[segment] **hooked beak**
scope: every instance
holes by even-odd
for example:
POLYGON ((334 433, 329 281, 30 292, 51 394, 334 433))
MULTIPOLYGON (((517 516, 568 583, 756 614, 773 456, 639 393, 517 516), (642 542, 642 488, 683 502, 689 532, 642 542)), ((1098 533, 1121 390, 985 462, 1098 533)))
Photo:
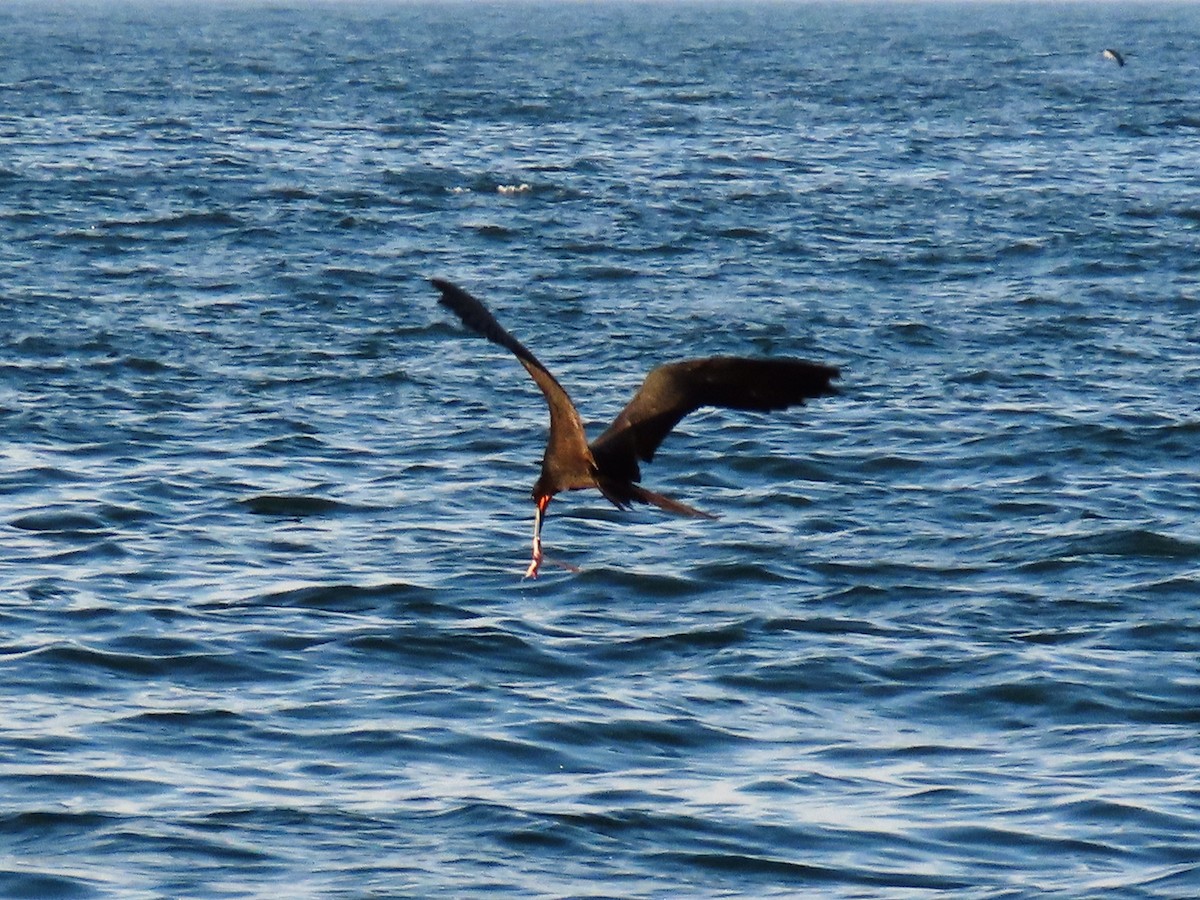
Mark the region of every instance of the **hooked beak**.
POLYGON ((532 552, 532 557, 524 578, 536 578, 543 558, 541 539, 541 532, 544 520, 545 511, 551 499, 551 495, 541 495, 536 498, 536 504, 532 552))

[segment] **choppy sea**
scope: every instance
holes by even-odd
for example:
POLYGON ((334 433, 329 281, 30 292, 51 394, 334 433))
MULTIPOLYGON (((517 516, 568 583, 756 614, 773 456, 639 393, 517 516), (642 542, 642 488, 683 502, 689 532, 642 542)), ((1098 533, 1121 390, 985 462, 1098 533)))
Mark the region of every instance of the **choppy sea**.
POLYGON ((17 1, 0 4, 0 897, 160 898, 1196 897, 1200 878, 1200 6, 1145 3, 161 3, 17 1), (720 515, 713 521, 611 509, 595 492, 566 495, 551 505, 544 577, 522 581, 547 414, 536 388, 510 354, 471 335, 437 303, 430 275, 472 290, 559 376, 591 425, 602 427, 657 362, 707 354, 796 355, 841 367, 841 394, 777 416, 709 410, 686 419, 645 472, 645 485, 720 515))

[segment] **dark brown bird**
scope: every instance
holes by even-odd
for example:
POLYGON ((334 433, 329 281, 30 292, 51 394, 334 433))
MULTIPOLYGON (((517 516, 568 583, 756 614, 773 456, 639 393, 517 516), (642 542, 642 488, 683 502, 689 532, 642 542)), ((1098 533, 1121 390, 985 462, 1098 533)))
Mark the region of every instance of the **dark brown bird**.
POLYGON ((478 299, 446 280, 430 279, 441 292, 440 304, 455 312, 469 329, 512 352, 532 377, 545 396, 550 411, 550 431, 540 474, 531 491, 536 506, 532 558, 525 577, 536 577, 542 560, 541 531, 547 505, 557 492, 596 487, 616 507, 627 510, 635 502, 648 503, 680 515, 715 517, 640 486, 639 460, 650 462, 660 444, 680 420, 697 409, 708 406, 771 412, 804 403, 804 399, 837 393, 830 380, 839 377, 837 368, 796 359, 758 359, 721 356, 670 363, 653 368, 634 397, 600 436, 589 444, 580 416, 566 391, 532 353, 503 328, 478 299))

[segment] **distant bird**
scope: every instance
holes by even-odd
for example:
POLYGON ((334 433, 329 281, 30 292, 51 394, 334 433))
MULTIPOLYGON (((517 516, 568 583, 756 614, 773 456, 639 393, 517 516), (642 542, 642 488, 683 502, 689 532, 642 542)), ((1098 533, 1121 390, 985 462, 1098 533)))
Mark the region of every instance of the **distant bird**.
POLYGON ((652 369, 631 401, 600 436, 589 444, 578 411, 565 390, 532 353, 503 328, 478 299, 448 281, 431 278, 431 283, 441 291, 440 304, 452 310, 468 328, 514 354, 544 394, 550 412, 550 431, 540 474, 531 491, 536 507, 531 561, 524 577, 536 578, 543 558, 541 532, 547 506, 557 492, 594 488, 619 509, 629 509, 634 502, 650 503, 672 513, 710 518, 714 516, 640 486, 639 460, 650 462, 660 444, 682 418, 701 407, 712 406, 744 410, 773 411, 804 403, 804 399, 838 393, 830 382, 840 374, 834 367, 791 358, 760 359, 731 357, 712 357, 669 363, 652 369))
POLYGON ((1125 61, 1121 53, 1115 49, 1109 48, 1103 51, 1102 56, 1107 59, 1115 61, 1119 67, 1124 67, 1125 61))

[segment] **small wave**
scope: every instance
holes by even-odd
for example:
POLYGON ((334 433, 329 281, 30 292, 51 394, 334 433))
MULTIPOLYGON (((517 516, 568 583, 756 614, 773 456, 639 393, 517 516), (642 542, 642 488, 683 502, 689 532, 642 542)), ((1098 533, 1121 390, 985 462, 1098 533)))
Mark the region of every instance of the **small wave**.
POLYGON ((114 821, 112 817, 92 812, 76 812, 32 810, 0 815, 0 834, 21 835, 35 831, 46 832, 58 830, 69 832, 80 830, 91 830, 102 827, 114 821))
MULTIPOLYGON (((410 88, 410 84, 407 80, 401 79, 392 79, 384 81, 373 81, 368 84, 372 91, 382 94, 404 94, 409 92, 410 88)), ((393 133, 385 127, 384 133, 393 133)), ((406 126, 411 130, 412 126, 406 126)))
POLYGON ((107 523, 95 516, 86 513, 69 511, 54 511, 56 512, 35 513, 13 519, 8 523, 13 527, 27 531, 69 535, 74 534, 100 534, 107 533, 107 523))
POLYGON ((228 732, 241 729, 248 723, 244 716, 230 710, 218 709, 200 709, 198 710, 153 710, 141 711, 124 719, 125 724, 135 727, 148 726, 150 730, 156 730, 160 727, 197 729, 211 727, 219 731, 228 732))
POLYGON ((1063 548, 1063 554, 1070 556, 1110 556, 1155 559, 1191 560, 1200 558, 1200 541, 1181 538, 1143 528, 1116 528, 1095 534, 1073 539, 1063 548))
POLYGON ((1148 593, 1163 597, 1170 597, 1174 596, 1192 598, 1200 595, 1200 574, 1195 575, 1180 575, 1152 581, 1140 585, 1139 589, 1148 593))
POLYGON ((96 363, 93 368, 101 370, 127 370, 141 374, 158 374, 172 371, 172 366, 158 360, 140 356, 125 356, 120 358, 96 363))
POLYGON ((387 209, 395 205, 395 201, 391 196, 377 191, 365 189, 335 189, 322 192, 319 196, 319 202, 335 209, 352 209, 356 210, 387 209))
POLYGON ((548 746, 543 742, 527 741, 511 737, 463 735, 442 742, 438 749, 467 759, 480 760, 509 769, 511 767, 555 765, 561 768, 575 768, 568 755, 559 749, 548 746))
POLYGON ((425 619, 459 619, 475 615, 464 609, 433 600, 435 593, 428 588, 405 582, 391 582, 373 586, 346 584, 314 585, 284 589, 265 594, 255 600, 253 604, 344 611, 361 611, 378 609, 382 605, 392 608, 402 602, 404 610, 408 615, 425 619))
POLYGON ((321 497, 291 494, 266 494, 239 501, 241 505, 255 515, 259 515, 284 518, 302 518, 312 516, 326 515, 346 511, 350 507, 338 501, 321 497))
POLYGON ((87 880, 50 872, 0 870, 0 895, 9 898, 29 898, 29 900, 44 900, 44 898, 59 898, 66 900, 73 898, 93 898, 98 896, 97 885, 87 880))
POLYGON ((948 877, 901 871, 890 872, 844 867, 825 866, 755 854, 710 851, 704 852, 688 852, 672 851, 656 855, 660 860, 673 862, 677 866, 696 867, 722 875, 765 879, 773 882, 781 879, 802 884, 849 884, 867 887, 946 891, 963 890, 972 887, 972 883, 948 877))
POLYGON ((474 232, 481 237, 495 239, 502 239, 516 236, 519 233, 514 229, 507 226, 492 222, 467 222, 463 225, 474 232))
POLYGON ((743 586, 753 584, 786 584, 790 579, 768 561, 759 561, 754 555, 746 558, 736 558, 697 564, 691 571, 692 576, 701 584, 726 584, 743 586))
POLYGON ((130 552, 121 544, 113 540, 101 540, 82 546, 65 549, 60 552, 48 555, 38 561, 47 563, 62 564, 79 564, 87 562, 109 560, 117 560, 127 557, 130 552))
POLYGON ((447 185, 441 180, 435 182, 435 186, 457 195, 474 194, 493 194, 506 197, 514 197, 522 195, 530 195, 536 193, 538 189, 532 184, 528 182, 513 182, 497 181, 491 178, 484 177, 475 180, 467 185, 447 185))
POLYGON ((719 236, 734 240, 761 241, 769 241, 775 236, 769 231, 759 228, 747 226, 731 226, 717 232, 719 236))
POLYGON ((736 622, 725 625, 713 627, 706 626, 664 634, 642 636, 623 641, 619 640, 612 641, 597 651, 597 655, 602 658, 642 657, 663 654, 677 656, 723 649, 744 642, 749 634, 744 623, 736 622))
POLYGON ((691 578, 657 572, 644 572, 626 568, 598 566, 586 569, 579 573, 577 583, 581 586, 595 585, 604 587, 633 589, 645 597, 674 597, 694 595, 701 583, 691 578))
POLYGON ((264 195, 272 199, 285 200, 301 200, 308 201, 317 199, 317 194, 310 190, 297 185, 280 185, 269 188, 264 191, 264 195))
POLYGON ((1098 798, 1067 801, 1057 807, 1065 817, 1087 823, 1096 822, 1109 822, 1118 827, 1133 824, 1149 830, 1156 830, 1165 834, 1187 834, 1194 826, 1193 820, 1186 816, 1172 814, 1144 806, 1098 798))
POLYGON ((102 221, 96 227, 107 230, 137 229, 146 228, 156 230, 171 230, 185 228, 241 227, 244 223, 242 219, 224 210, 199 210, 165 216, 140 219, 119 219, 102 221))
MULTIPOLYGON (((269 458, 281 458, 308 453, 316 455, 327 450, 327 444, 310 433, 298 433, 269 438, 253 446, 254 453, 264 455, 269 458)), ((290 377, 273 381, 265 379, 258 384, 264 388, 281 387, 287 385, 304 385, 322 382, 326 379, 318 377, 310 379, 290 377)))
POLYGON ((622 754, 637 751, 674 754, 683 751, 716 746, 727 747, 739 739, 726 730, 709 726, 688 717, 644 718, 615 715, 601 720, 582 719, 568 722, 556 721, 541 724, 536 730, 550 746, 577 747, 592 751, 605 748, 618 749, 622 754))
POLYGON ((416 620, 409 628, 395 629, 386 634, 373 633, 349 637, 343 644, 347 649, 390 666, 402 665, 423 669, 434 666, 464 667, 468 670, 502 671, 508 675, 529 675, 539 677, 576 677, 588 672, 586 668, 565 655, 551 652, 506 627, 462 624, 446 625, 416 620))
POLYGON ((341 266, 330 266, 323 269, 321 273, 322 278, 343 285, 354 287, 371 287, 386 281, 379 272, 364 269, 341 266))
POLYGON ((644 273, 640 270, 622 266, 608 265, 601 266, 585 266, 581 268, 581 274, 589 280, 598 281, 611 281, 626 280, 641 277, 644 273))
POLYGON ((239 681, 251 677, 262 677, 262 673, 239 661, 237 654, 225 652, 202 653, 194 652, 161 655, 123 652, 81 645, 60 643, 47 646, 27 654, 27 659, 37 659, 48 667, 58 670, 57 678, 66 679, 66 673, 101 672, 145 678, 162 677, 176 677, 188 673, 204 676, 220 681, 239 681))
POLYGON ((980 825, 941 826, 930 830, 931 835, 951 847, 961 848, 978 847, 985 857, 997 861, 1004 859, 1023 860, 1034 854, 1055 854, 1091 857, 1097 859, 1110 859, 1118 852, 1112 844, 1060 836, 1045 836, 1030 832, 1012 829, 980 825))
POLYGON ((903 345, 922 348, 939 347, 944 346, 947 341, 947 335, 943 329, 921 322, 900 322, 886 325, 879 328, 877 332, 882 340, 896 342, 903 345))
POLYGON ((892 635, 894 630, 865 620, 816 616, 802 619, 790 617, 770 619, 763 623, 763 629, 767 634, 776 632, 823 635, 858 635, 882 637, 892 635))
POLYGON ((862 467, 865 471, 873 473, 898 473, 915 471, 921 469, 929 464, 929 459, 890 453, 879 456, 871 457, 863 462, 862 467))

